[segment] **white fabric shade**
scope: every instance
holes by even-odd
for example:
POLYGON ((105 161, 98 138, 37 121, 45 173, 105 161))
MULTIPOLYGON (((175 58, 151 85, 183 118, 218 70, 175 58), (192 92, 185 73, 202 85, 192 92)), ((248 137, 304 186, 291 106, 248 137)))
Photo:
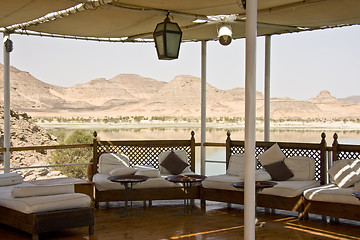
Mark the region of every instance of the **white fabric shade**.
MULTIPOLYGON (((236 14, 235 20, 231 22, 233 33, 233 38, 245 38, 245 26, 244 21, 245 11, 241 6, 240 0, 200 0, 196 1, 186 0, 181 1, 143 0, 129 0, 125 1, 101 0, 87 5, 84 10, 61 17, 55 21, 50 21, 20 29, 44 33, 84 37, 107 38, 121 38, 126 41, 132 41, 136 39, 152 39, 152 33, 157 23, 162 22, 168 12, 175 22, 182 28, 184 41, 212 40, 217 39, 217 27, 218 21, 209 21, 205 23, 194 23, 195 18, 204 19, 209 16, 236 14), (90 9, 95 4, 99 5, 90 9)), ((305 1, 293 0, 258 0, 258 35, 277 34, 348 25, 360 24, 360 0, 309 0, 305 1)), ((0 12, 0 27, 4 28, 39 18, 49 13, 64 10, 75 6, 86 1, 52 0, 16 0, 8 1, 2 0, 0 12)))

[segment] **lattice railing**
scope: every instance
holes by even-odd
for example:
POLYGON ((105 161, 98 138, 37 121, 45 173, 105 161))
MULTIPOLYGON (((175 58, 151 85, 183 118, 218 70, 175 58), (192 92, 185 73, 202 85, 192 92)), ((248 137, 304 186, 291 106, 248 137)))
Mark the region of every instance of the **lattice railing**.
POLYGON ((158 158, 159 154, 166 151, 177 150, 182 150, 186 151, 188 158, 188 163, 191 167, 191 163, 193 160, 191 154, 191 147, 189 146, 178 145, 170 146, 142 146, 130 145, 132 146, 124 145, 126 146, 119 145, 105 144, 101 141, 97 148, 97 153, 99 157, 103 153, 122 153, 128 156, 129 160, 130 166, 141 165, 149 165, 159 169, 158 158))
POLYGON ((98 141, 96 138, 96 133, 94 133, 93 154, 93 161, 92 172, 95 173, 97 172, 97 167, 99 156, 104 153, 123 153, 129 157, 129 162, 130 166, 141 165, 147 165, 159 169, 158 157, 162 152, 174 150, 184 150, 187 154, 188 159, 188 163, 192 171, 195 171, 195 143, 194 132, 192 131, 190 140, 148 140, 126 141, 98 141))

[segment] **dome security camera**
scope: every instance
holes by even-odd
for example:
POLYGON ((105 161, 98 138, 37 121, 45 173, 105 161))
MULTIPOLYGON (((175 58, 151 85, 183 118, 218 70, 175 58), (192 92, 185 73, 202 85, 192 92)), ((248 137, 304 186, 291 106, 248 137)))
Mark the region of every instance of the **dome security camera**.
POLYGON ((224 24, 219 27, 218 34, 220 44, 226 46, 230 44, 232 40, 232 31, 231 26, 227 24, 224 24))

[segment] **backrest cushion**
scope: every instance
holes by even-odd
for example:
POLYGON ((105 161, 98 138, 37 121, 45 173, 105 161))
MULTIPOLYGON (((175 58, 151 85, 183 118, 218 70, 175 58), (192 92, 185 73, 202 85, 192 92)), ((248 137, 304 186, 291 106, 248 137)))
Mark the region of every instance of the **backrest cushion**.
POLYGON ((276 143, 268 149, 258 157, 262 165, 268 165, 276 162, 283 161, 285 158, 285 156, 281 150, 278 144, 276 143))
POLYGON ((23 182, 23 179, 21 175, 17 173, 13 172, 14 173, 8 173, 0 174, 0 186, 5 186, 19 184, 23 182))
POLYGON ((235 154, 230 156, 229 165, 227 169, 226 173, 230 175, 240 176, 244 171, 244 154, 235 154))
POLYGON ((360 175, 357 174, 352 170, 351 165, 348 164, 348 159, 343 159, 345 160, 339 160, 334 162, 334 164, 328 171, 329 174, 333 181, 341 188, 347 188, 353 185, 357 182, 360 181, 360 175))
POLYGON ((109 172, 114 169, 116 168, 125 167, 129 167, 129 159, 126 155, 117 153, 104 153, 99 157, 98 172, 100 173, 109 175, 109 172))
POLYGON ((289 158, 285 158, 284 162, 293 174, 294 176, 287 180, 300 181, 305 181, 314 180, 315 178, 315 161, 313 158, 300 156, 294 156, 289 158))
POLYGON ((351 168, 356 174, 360 175, 360 159, 348 159, 347 161, 351 168))

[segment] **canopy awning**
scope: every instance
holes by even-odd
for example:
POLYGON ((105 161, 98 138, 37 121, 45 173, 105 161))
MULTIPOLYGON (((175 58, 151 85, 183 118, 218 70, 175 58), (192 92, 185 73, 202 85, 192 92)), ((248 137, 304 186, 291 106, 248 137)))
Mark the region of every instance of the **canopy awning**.
MULTIPOLYGON (((223 21, 229 21, 233 30, 233 38, 245 38, 245 11, 242 4, 242 0, 184 0, 180 1, 170 0, 166 1, 160 0, 98 0, 94 1, 68 0, 14 0, 10 1, 2 0, 0 11, 0 26, 3 31, 38 33, 54 35, 62 35, 91 38, 116 39, 123 41, 141 41, 152 40, 152 34, 158 22, 162 22, 168 13, 174 22, 178 23, 183 32, 183 41, 217 40, 217 25, 223 21)), ((360 24, 360 0, 258 0, 258 35, 278 34, 360 24)))

